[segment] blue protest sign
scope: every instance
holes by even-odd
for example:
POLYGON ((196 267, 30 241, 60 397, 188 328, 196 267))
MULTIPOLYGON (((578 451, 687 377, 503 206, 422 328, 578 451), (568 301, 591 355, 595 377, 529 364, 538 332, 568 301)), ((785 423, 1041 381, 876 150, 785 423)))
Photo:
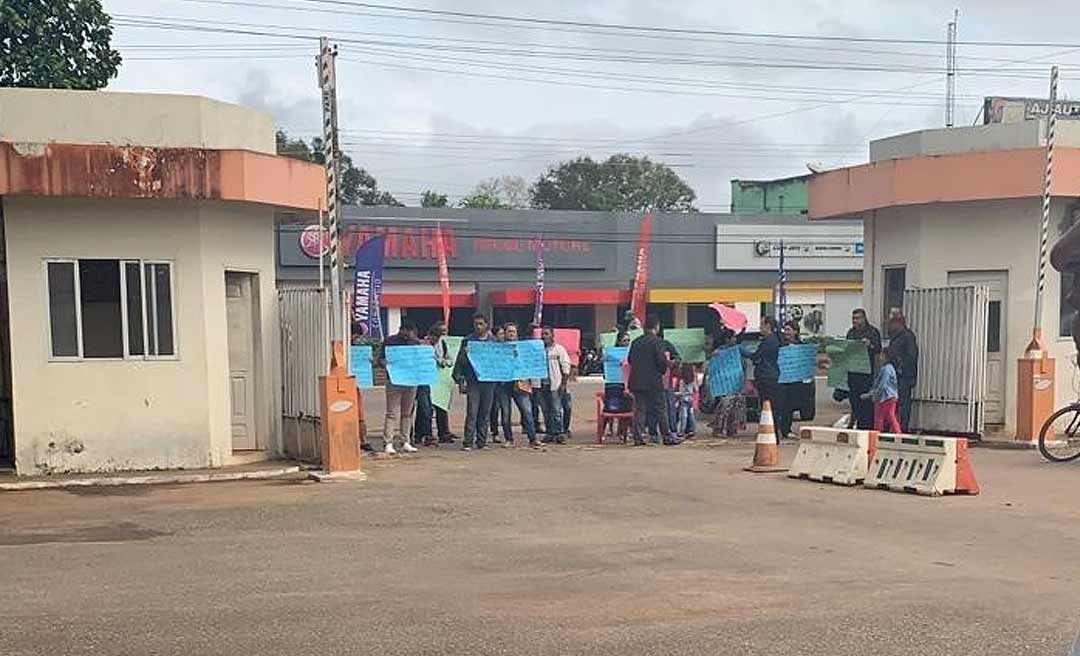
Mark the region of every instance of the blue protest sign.
POLYGON ((624 383, 624 379, 622 369, 622 365, 626 360, 628 355, 629 347, 604 346, 603 352, 604 382, 610 384, 619 384, 624 383))
POLYGON ((349 371, 356 379, 358 388, 370 388, 374 387, 373 379, 372 356, 372 346, 368 345, 359 345, 357 346, 350 346, 349 355, 349 371))
POLYGON ((778 363, 780 371, 779 383, 790 383, 801 382, 812 378, 816 375, 817 346, 813 344, 797 344, 779 348, 778 363))
POLYGON ((437 382, 437 370, 432 346, 428 345, 385 346, 385 356, 389 378, 394 385, 405 386, 431 385, 437 382))
POLYGON ((465 346, 467 350, 467 356, 479 381, 484 382, 504 382, 514 380, 515 368, 515 363, 507 342, 477 341, 468 341, 465 346))
POLYGON ((515 364, 513 380, 532 379, 542 379, 548 377, 547 357, 543 341, 534 339, 505 343, 515 349, 513 355, 515 364))
POLYGON ((743 389, 744 381, 744 374, 742 364, 742 357, 738 347, 729 347, 717 351, 708 362, 707 376, 710 394, 715 397, 737 394, 743 389))

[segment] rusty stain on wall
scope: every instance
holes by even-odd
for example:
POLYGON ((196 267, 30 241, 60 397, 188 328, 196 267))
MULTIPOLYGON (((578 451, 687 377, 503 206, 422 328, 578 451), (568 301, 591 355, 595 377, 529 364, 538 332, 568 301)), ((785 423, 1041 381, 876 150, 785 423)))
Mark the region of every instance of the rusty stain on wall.
POLYGON ((0 194, 115 198, 221 199, 221 151, 191 148, 177 148, 60 144, 16 144, 0 142, 0 194))

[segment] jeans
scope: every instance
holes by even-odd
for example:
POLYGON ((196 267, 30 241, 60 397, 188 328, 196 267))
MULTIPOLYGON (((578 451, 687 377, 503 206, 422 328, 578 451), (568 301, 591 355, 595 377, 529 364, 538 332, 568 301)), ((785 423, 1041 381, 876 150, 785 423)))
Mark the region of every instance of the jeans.
POLYGON ((510 403, 511 388, 513 383, 499 382, 495 384, 492 409, 490 415, 491 436, 498 439, 500 424, 503 429, 503 437, 507 440, 512 440, 512 433, 510 403))
POLYGON ((447 438, 452 434, 450 430, 448 412, 436 406, 434 409, 438 436, 440 438, 447 438))
POLYGON ((544 423, 547 435, 553 437, 564 434, 562 411, 562 401, 559 390, 541 389, 539 393, 544 417, 544 423))
POLYGON ((570 433, 572 414, 572 397, 567 387, 560 393, 560 403, 562 412, 561 419, 561 425, 563 429, 563 432, 570 433))
POLYGON ((505 438, 508 442, 512 441, 512 418, 511 403, 516 406, 521 418, 521 424, 531 445, 536 442, 536 426, 534 420, 533 409, 530 394, 514 390, 511 382, 503 395, 496 392, 496 401, 500 404, 500 412, 505 438))
POLYGON ((662 387, 652 390, 633 390, 634 398, 634 437, 636 442, 643 442, 647 429, 647 416, 650 410, 654 413, 657 419, 662 437, 666 438, 671 435, 671 429, 668 420, 668 415, 666 405, 666 398, 662 387))
POLYGON ((394 385, 388 382, 385 387, 386 403, 386 409, 384 417, 384 442, 392 443, 395 438, 400 436, 403 442, 410 442, 410 429, 413 419, 412 413, 416 397, 416 387, 394 385))
POLYGON ((900 378, 898 382, 899 401, 898 402, 899 420, 902 432, 906 433, 911 431, 910 417, 912 402, 912 392, 916 382, 915 379, 905 378, 900 378))
POLYGON ((778 434, 785 438, 791 433, 799 384, 788 384, 786 383, 779 386, 779 402, 774 408, 774 412, 778 434))
POLYGON ((481 447, 485 446, 488 438, 489 420, 494 398, 494 391, 495 383, 485 382, 477 382, 468 384, 466 393, 467 399, 467 406, 463 442, 463 447, 481 447))
POLYGON ((430 391, 430 386, 423 385, 416 388, 416 413, 413 432, 413 437, 416 442, 425 441, 432 437, 432 414, 433 408, 430 391))
POLYGON ((676 432, 679 434, 688 435, 694 433, 695 429, 695 421, 693 403, 692 397, 690 400, 682 399, 678 400, 678 414, 676 426, 677 426, 676 432))

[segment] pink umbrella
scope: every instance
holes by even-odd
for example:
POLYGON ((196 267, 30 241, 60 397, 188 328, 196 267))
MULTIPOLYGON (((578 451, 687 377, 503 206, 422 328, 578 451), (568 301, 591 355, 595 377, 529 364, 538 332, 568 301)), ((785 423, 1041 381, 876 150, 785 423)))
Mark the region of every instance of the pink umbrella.
POLYGON ((745 314, 734 308, 718 302, 708 306, 717 312, 722 323, 728 328, 736 333, 745 329, 748 324, 748 319, 745 314))

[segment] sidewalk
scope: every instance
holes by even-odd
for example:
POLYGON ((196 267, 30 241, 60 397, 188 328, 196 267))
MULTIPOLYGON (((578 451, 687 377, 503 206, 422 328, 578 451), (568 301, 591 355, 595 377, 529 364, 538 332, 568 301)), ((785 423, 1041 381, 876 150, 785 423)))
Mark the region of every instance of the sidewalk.
POLYGON ((103 474, 80 474, 33 476, 17 476, 12 473, 0 474, 0 492, 8 492, 79 487, 177 484, 271 479, 298 473, 301 467, 293 461, 280 460, 211 469, 123 472, 103 474))

